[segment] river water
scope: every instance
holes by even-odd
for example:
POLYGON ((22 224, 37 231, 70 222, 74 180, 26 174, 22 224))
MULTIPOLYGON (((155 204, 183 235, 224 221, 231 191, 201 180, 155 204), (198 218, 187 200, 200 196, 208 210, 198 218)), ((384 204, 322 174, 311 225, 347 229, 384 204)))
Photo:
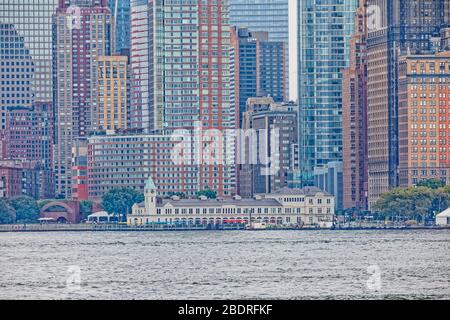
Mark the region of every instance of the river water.
POLYGON ((406 299, 450 299, 450 230, 418 230, 414 231, 264 231, 258 232, 240 231, 218 232, 150 232, 134 233, 130 232, 92 233, 87 232, 47 233, 0 233, 0 299, 406 299))

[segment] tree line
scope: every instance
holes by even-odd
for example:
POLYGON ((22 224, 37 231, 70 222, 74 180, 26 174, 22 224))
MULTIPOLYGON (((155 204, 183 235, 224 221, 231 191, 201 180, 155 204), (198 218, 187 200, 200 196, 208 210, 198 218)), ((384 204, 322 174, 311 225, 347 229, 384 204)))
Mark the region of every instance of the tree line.
POLYGON ((424 223, 426 219, 433 219, 435 215, 450 207, 450 186, 446 186, 440 179, 430 179, 421 181, 415 186, 404 188, 395 188, 381 195, 380 199, 376 203, 373 208, 374 212, 383 216, 388 219, 395 220, 413 220, 424 223))
MULTIPOLYGON (((34 223, 38 222, 41 208, 51 202, 61 200, 49 199, 38 201, 30 197, 25 196, 21 196, 11 199, 0 199, 0 224, 27 223, 34 223)), ((102 198, 101 204, 104 210, 110 214, 118 218, 118 221, 124 221, 127 214, 131 214, 133 205, 144 201, 144 195, 141 193, 129 187, 111 188, 102 198)), ((80 212, 83 219, 87 219, 92 212, 93 201, 80 201, 80 212)), ((213 200, 217 196, 216 192, 208 189, 197 192, 197 197, 204 196, 213 200)), ((182 198, 187 198, 185 194, 179 193, 174 194, 182 198)))

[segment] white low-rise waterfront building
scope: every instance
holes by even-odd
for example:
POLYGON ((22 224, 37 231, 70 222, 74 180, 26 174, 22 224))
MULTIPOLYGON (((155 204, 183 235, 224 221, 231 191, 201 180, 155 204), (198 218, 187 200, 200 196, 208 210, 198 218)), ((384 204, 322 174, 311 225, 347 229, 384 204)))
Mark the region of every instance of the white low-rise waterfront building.
POLYGON ((197 199, 182 199, 175 197, 164 199, 157 196, 156 187, 150 177, 145 185, 145 202, 134 205, 131 214, 127 216, 127 225, 136 226, 158 223, 202 225, 218 225, 238 223, 263 222, 269 225, 331 228, 333 226, 335 201, 333 196, 315 187, 307 187, 299 189, 284 188, 270 194, 260 195, 250 199, 237 196, 231 199, 208 199, 204 197, 197 199))

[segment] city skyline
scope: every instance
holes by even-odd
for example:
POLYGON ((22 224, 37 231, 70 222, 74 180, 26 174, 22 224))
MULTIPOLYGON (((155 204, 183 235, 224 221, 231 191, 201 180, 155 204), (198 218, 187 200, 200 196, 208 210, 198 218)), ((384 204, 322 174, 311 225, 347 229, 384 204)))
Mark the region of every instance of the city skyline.
MULTIPOLYGON (((418 0, 407 11, 400 1, 370 0, 296 1, 295 20, 288 9, 292 2, 242 1, 188 1, 184 3, 143 0, 120 1, 110 0, 39 0, 41 11, 21 0, 9 0, 1 4, 2 42, 1 160, 20 160, 22 166, 35 161, 54 179, 54 196, 72 199, 71 188, 90 190, 89 184, 100 186, 103 179, 112 179, 114 170, 95 177, 89 173, 98 160, 90 154, 91 142, 110 137, 121 143, 135 137, 157 142, 159 137, 172 141, 173 150, 166 152, 156 144, 139 146, 136 154, 150 154, 138 160, 139 182, 130 184, 141 191, 150 172, 164 194, 185 192, 192 197, 198 191, 210 189, 225 197, 231 197, 245 190, 258 190, 259 185, 249 187, 247 173, 259 171, 259 163, 246 163, 242 157, 248 137, 270 129, 287 120, 274 111, 287 107, 298 116, 292 125, 299 132, 294 140, 288 130, 279 149, 256 142, 256 148, 261 155, 270 149, 269 172, 278 172, 270 178, 258 178, 271 190, 271 185, 292 187, 318 185, 338 198, 345 208, 371 209, 382 193, 393 187, 414 185, 422 179, 436 177, 446 182, 446 175, 421 175, 404 183, 399 180, 399 161, 405 139, 399 141, 399 107, 405 93, 400 90, 400 65, 412 55, 427 55, 427 59, 439 59, 445 68, 449 46, 449 5, 443 0, 418 0), (257 113, 249 117, 255 100, 269 97, 274 100, 263 125, 257 113), (287 75, 296 70, 299 98, 297 102, 289 101, 292 84, 287 75), (46 26, 36 33, 28 27, 35 22, 46 26), (166 172, 161 168, 147 169, 164 162, 166 172), (14 57, 6 50, 11 47, 17 49, 14 57), (292 48, 297 49, 297 57, 292 57, 292 48), (195 160, 189 166, 185 159, 195 160), (386 90, 388 99, 381 99, 386 90), (391 80, 382 82, 380 76, 391 80), (388 52, 384 59, 380 52, 388 52)), ((121 172, 109 183, 109 188, 126 185, 134 174, 121 172)), ((101 151, 110 161, 118 150, 106 143, 101 151)), ((130 156, 123 154, 121 165, 125 170, 130 156)), ((442 97, 437 96, 431 104, 446 104, 442 97)), ((420 95, 416 104, 426 103, 420 95)), ((446 76, 437 81, 446 82, 446 76)))

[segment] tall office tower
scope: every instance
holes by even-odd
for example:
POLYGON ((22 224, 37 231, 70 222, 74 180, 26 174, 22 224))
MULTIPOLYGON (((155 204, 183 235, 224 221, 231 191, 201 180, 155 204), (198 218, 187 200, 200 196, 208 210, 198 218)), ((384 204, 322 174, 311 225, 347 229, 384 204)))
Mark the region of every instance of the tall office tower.
POLYGON ((400 58, 399 67, 399 100, 398 104, 399 152, 399 186, 404 187, 412 186, 425 179, 439 179, 445 183, 450 185, 450 149, 447 142, 450 135, 450 119, 449 115, 450 97, 450 51, 433 54, 409 55, 400 58))
POLYGON ((350 43, 350 67, 343 69, 343 108, 342 112, 343 116, 343 204, 344 208, 355 208, 365 210, 367 209, 367 25, 366 0, 360 0, 360 4, 355 15, 355 31, 350 43))
POLYGON ((155 26, 160 29, 161 25, 156 26, 156 10, 162 10, 156 4, 154 0, 131 0, 131 81, 132 79, 130 110, 130 125, 132 129, 148 133, 157 130, 163 129, 164 120, 163 107, 163 79, 160 77, 164 70, 158 69, 157 73, 155 68, 160 66, 164 61, 164 56, 156 56, 155 46, 160 45, 164 35, 155 31, 155 26))
POLYGON ((243 153, 245 160, 240 171, 239 184, 239 194, 244 197, 251 197, 257 194, 262 194, 271 193, 289 186, 295 164, 295 145, 298 139, 297 122, 297 112, 295 104, 277 104, 271 97, 263 97, 261 98, 249 98, 247 105, 247 110, 243 116, 243 129, 248 130, 243 147, 243 153))
POLYGON ((239 114, 241 121, 243 113, 246 111, 246 106, 248 98, 259 96, 260 80, 260 61, 259 57, 260 47, 260 41, 252 35, 249 29, 245 28, 236 28, 239 62, 239 70, 238 74, 239 80, 239 114))
MULTIPOLYGON (((240 27, 247 28, 254 32, 269 32, 269 41, 274 42, 282 42, 286 45, 285 58, 285 65, 284 69, 285 75, 285 81, 287 85, 289 82, 289 52, 288 48, 289 44, 289 0, 228 0, 229 4, 230 18, 230 25, 240 27)), ((286 86, 286 94, 288 94, 288 86, 286 86)))
POLYGON ((259 39, 259 94, 265 96, 271 96, 275 102, 283 102, 288 101, 288 82, 286 78, 287 68, 286 58, 288 50, 287 45, 283 42, 269 41, 269 37, 267 32, 258 32, 257 34, 253 33, 259 39))
POLYGON ((312 0, 308 1, 298 0, 298 64, 299 108, 299 143, 300 179, 304 185, 312 185, 314 168, 325 165, 329 162, 342 160, 342 69, 349 67, 350 47, 350 39, 354 29, 354 14, 358 4, 357 0, 312 0))
POLYGON ((368 8, 368 38, 367 42, 368 58, 368 106, 367 110, 368 124, 368 194, 369 208, 374 204, 381 194, 398 185, 398 166, 399 162, 398 153, 398 63, 400 55, 426 53, 435 50, 435 46, 432 40, 440 35, 440 29, 450 21, 444 9, 448 4, 448 0, 367 0, 368 8))
POLYGON ((128 101, 127 90, 128 84, 128 56, 102 56, 98 57, 97 70, 98 77, 97 100, 97 113, 94 122, 94 131, 106 131, 110 130, 114 131, 127 130, 128 114, 128 101))
MULTIPOLYGON (((31 2, 27 0, 1 0, 0 5, 0 22, 2 26, 2 44, 0 51, 2 55, 1 64, 2 79, 10 84, 2 83, 1 87, 0 116, 0 126, 5 127, 7 121, 3 116, 7 107, 11 107, 12 95, 22 101, 15 106, 20 106, 25 118, 47 118, 52 112, 53 107, 52 102, 52 16, 56 9, 59 0, 37 0, 31 2), (21 92, 13 91, 6 93, 7 87, 18 89, 22 85, 21 92), (21 80, 16 78, 20 74, 26 78, 21 80), (14 58, 13 52, 19 53, 14 58), (17 39, 19 43, 12 44, 17 39), (10 47, 5 47, 8 42, 10 47), (25 60, 27 54, 29 59, 25 60), (9 100, 6 95, 10 95, 9 100)), ((27 160, 39 160, 45 168, 52 168, 52 125, 53 119, 49 117, 50 122, 43 122, 40 126, 49 124, 49 127, 31 128, 26 130, 42 130, 43 135, 41 141, 43 145, 39 146, 22 143, 20 154, 37 154, 28 148, 41 148, 42 158, 33 158, 27 160)), ((11 158, 14 154, 3 154, 7 158, 11 158)), ((3 144, 5 150, 7 142, 3 144)))
POLYGON ((54 41, 53 45, 54 71, 54 98, 56 125, 56 142, 54 161, 54 168, 56 179, 56 193, 69 199, 71 195, 71 160, 72 144, 76 139, 88 135, 92 130, 93 121, 98 112, 97 97, 98 78, 97 65, 100 57, 110 55, 113 44, 112 38, 113 24, 111 13, 105 0, 66 0, 62 0, 54 16, 54 41))
MULTIPOLYGON (((131 2, 131 32, 132 36, 131 53, 131 64, 133 84, 132 92, 131 115, 132 128, 140 129, 146 132, 163 129, 165 134, 171 134, 178 130, 194 130, 200 126, 203 130, 222 130, 234 128, 234 106, 230 104, 230 29, 228 15, 228 2, 211 0, 203 1, 163 2, 151 0, 137 0, 131 2)), ((215 155, 220 159, 213 164, 200 164, 198 170, 198 183, 199 189, 211 188, 217 191, 219 195, 231 195, 234 191, 234 164, 225 163, 220 164, 226 157, 226 149, 217 144, 215 155)))
POLYGON ((246 109, 247 98, 261 96, 270 96, 277 102, 282 102, 287 100, 287 87, 288 85, 284 76, 286 66, 285 61, 287 48, 283 42, 277 42, 269 41, 269 37, 267 32, 254 32, 246 28, 233 28, 233 34, 237 34, 237 38, 233 45, 237 46, 234 51, 239 64, 236 68, 237 72, 239 92, 239 107, 241 116, 246 109))
POLYGON ((31 86, 31 81, 34 71, 33 61, 29 51, 25 46, 24 39, 17 32, 13 24, 5 24, 1 23, 0 26, 0 90, 1 94, 0 105, 0 130, 6 130, 7 116, 11 111, 19 109, 31 109, 34 101, 34 97, 31 86))
POLYGON ((37 102, 52 102, 52 16, 56 9, 58 4, 58 0, 36 0, 31 2, 28 0, 2 0, 0 3, 0 22, 6 24, 12 24, 17 33, 23 40, 26 49, 28 49, 34 64, 34 74, 31 81, 32 91, 37 102))
POLYGON ((122 50, 131 48, 130 32, 131 26, 131 11, 130 0, 108 0, 109 7, 113 16, 115 28, 115 44, 114 53, 120 53, 122 50))

